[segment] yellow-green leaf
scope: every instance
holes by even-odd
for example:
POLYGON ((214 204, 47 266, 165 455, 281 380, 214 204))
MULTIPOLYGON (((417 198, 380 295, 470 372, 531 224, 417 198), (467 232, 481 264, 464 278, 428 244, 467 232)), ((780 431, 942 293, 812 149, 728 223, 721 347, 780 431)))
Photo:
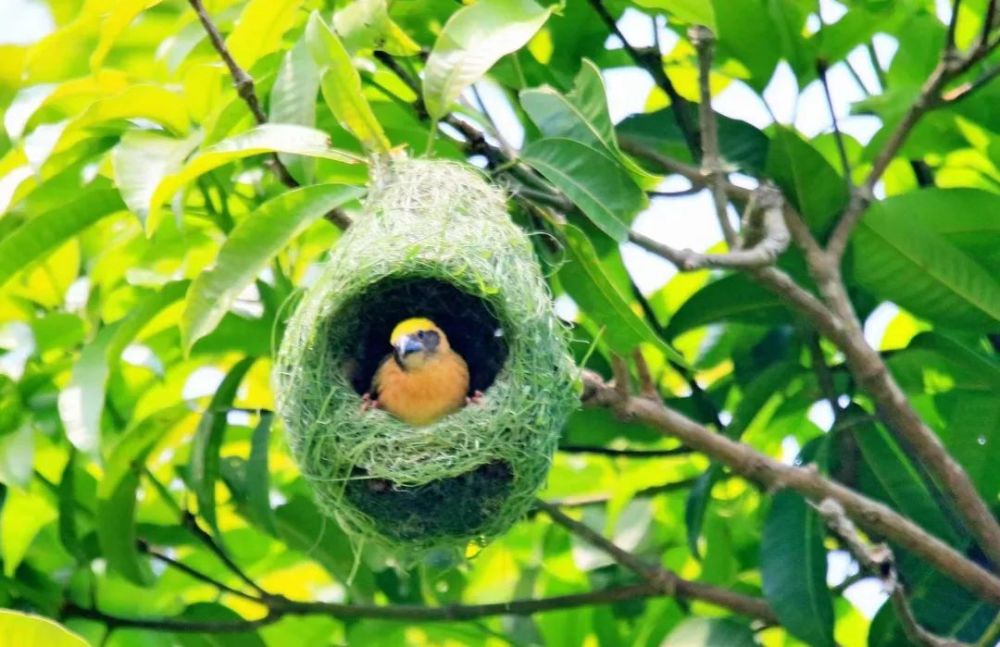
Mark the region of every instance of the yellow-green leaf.
POLYGON ((302 0, 250 0, 237 20, 233 30, 225 42, 236 63, 248 70, 261 57, 274 51, 280 47, 284 33, 294 25, 297 12, 302 4, 302 0))
POLYGON ((383 152, 391 148, 388 139, 363 94, 360 76, 354 67, 349 54, 343 44, 324 22, 316 11, 309 18, 306 29, 307 44, 317 64, 326 68, 322 75, 321 88, 325 101, 341 125, 361 141, 366 149, 383 152))
POLYGON ((467 87, 479 79, 503 56, 519 49, 529 41, 548 19, 553 7, 543 8, 532 0, 480 0, 456 11, 446 23, 431 52, 424 71, 423 94, 427 110, 432 118, 439 119, 449 111, 451 105, 467 87))
POLYGON ((7 609, 0 609, 0 638, 5 641, 9 637, 16 637, 16 642, 10 643, 0 642, 0 645, 6 644, 15 645, 19 647, 87 647, 88 643, 76 634, 50 619, 7 609))

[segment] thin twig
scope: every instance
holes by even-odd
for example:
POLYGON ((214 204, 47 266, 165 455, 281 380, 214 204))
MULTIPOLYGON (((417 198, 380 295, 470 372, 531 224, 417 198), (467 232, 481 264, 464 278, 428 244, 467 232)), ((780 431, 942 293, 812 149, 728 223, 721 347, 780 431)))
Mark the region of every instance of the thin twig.
POLYGON ((817 60, 816 65, 817 72, 822 85, 827 106, 832 122, 833 133, 846 184, 849 189, 852 185, 851 169, 847 153, 843 135, 840 129, 832 98, 827 75, 827 65, 825 61, 821 60, 817 60))
POLYGON ((991 20, 985 20, 983 34, 976 47, 964 56, 959 53, 954 43, 955 24, 959 13, 957 0, 948 29, 948 37, 941 59, 921 89, 920 93, 910 106, 875 158, 866 180, 853 197, 830 237, 826 249, 833 259, 839 261, 843 255, 852 232, 873 198, 875 187, 919 120, 929 111, 947 102, 941 95, 946 84, 967 71, 986 56, 1000 44, 1000 39, 991 43, 988 38, 991 20))
MULTIPOLYGON (((502 615, 528 615, 552 611, 608 604, 660 596, 661 592, 647 582, 582 593, 536 599, 521 599, 504 602, 478 605, 450 605, 435 607, 412 605, 359 605, 319 602, 298 602, 277 595, 268 601, 268 614, 255 620, 217 621, 203 621, 172 618, 130 618, 107 613, 70 602, 63 609, 63 618, 85 618, 100 622, 111 628, 143 628, 184 633, 236 633, 248 631, 275 623, 283 617, 293 615, 315 615, 343 619, 375 619, 401 621, 457 622, 502 615)), ((707 585, 692 583, 699 592, 707 585)))
POLYGON ((967 647, 965 643, 935 635, 922 627, 914 615, 903 586, 897 575, 893 553, 889 547, 884 544, 869 545, 861 537, 853 522, 849 518, 840 504, 832 499, 824 499, 814 506, 833 533, 839 537, 847 549, 856 559, 863 570, 879 578, 889 595, 902 629, 912 644, 922 647, 967 647))
POLYGON ((785 207, 781 194, 770 185, 763 184, 752 194, 747 206, 745 235, 748 248, 735 247, 729 252, 718 254, 706 254, 687 249, 676 249, 633 230, 629 235, 630 241, 669 260, 681 271, 690 271, 707 268, 755 269, 772 265, 787 248, 790 241, 790 236, 783 211, 785 207))
POLYGON ((687 34, 697 50, 699 72, 698 77, 700 97, 699 110, 699 120, 701 136, 701 170, 707 179, 712 195, 717 219, 730 251, 738 246, 737 234, 729 219, 728 206, 724 184, 727 173, 720 151, 716 118, 712 108, 710 80, 715 37, 711 30, 704 26, 699 25, 691 28, 687 34))
POLYGON ((186 511, 182 518, 182 525, 186 528, 238 578, 259 594, 262 599, 269 599, 273 596, 259 585, 242 570, 219 543, 206 531, 199 524, 196 517, 190 511, 186 511))
POLYGON ((611 556, 615 561, 643 578, 647 583, 668 596, 672 597, 702 600, 738 613, 762 620, 770 624, 777 624, 778 620, 768 604, 762 599, 748 596, 726 589, 683 579, 675 573, 658 565, 650 565, 631 553, 621 548, 585 524, 575 520, 561 512, 557 507, 539 500, 536 504, 554 521, 582 539, 611 556))
POLYGON ((228 593, 249 600, 263 604, 262 600, 255 596, 229 586, 198 570, 164 554, 152 549, 143 542, 140 545, 140 550, 142 550, 151 557, 197 580, 210 585, 223 592, 228 593))
POLYGON ((607 456, 611 457, 634 458, 664 458, 689 455, 691 452, 688 448, 682 447, 678 447, 669 449, 657 450, 617 449, 597 446, 575 445, 561 445, 557 450, 563 453, 581 453, 607 456))

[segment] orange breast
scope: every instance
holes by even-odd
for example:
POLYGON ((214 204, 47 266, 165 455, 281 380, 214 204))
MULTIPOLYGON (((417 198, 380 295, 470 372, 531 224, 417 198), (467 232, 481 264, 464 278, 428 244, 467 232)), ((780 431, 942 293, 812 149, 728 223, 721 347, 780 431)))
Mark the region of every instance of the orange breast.
POLYGON ((464 360, 454 352, 447 351, 418 370, 404 370, 394 361, 390 359, 384 362, 376 374, 374 384, 377 395, 379 406, 403 421, 416 426, 429 424, 463 406, 468 392, 469 384, 468 368, 464 360))

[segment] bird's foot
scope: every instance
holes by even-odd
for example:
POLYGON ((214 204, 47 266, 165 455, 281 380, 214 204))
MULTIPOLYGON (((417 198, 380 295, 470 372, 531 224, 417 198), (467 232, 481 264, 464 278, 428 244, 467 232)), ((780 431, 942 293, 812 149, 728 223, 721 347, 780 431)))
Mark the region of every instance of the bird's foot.
POLYGON ((380 408, 379 401, 375 398, 372 397, 370 393, 366 393, 362 395, 362 400, 361 411, 363 412, 371 410, 380 408))
POLYGON ((472 404, 481 405, 483 400, 485 396, 481 390, 475 390, 471 396, 466 396, 466 405, 472 404))

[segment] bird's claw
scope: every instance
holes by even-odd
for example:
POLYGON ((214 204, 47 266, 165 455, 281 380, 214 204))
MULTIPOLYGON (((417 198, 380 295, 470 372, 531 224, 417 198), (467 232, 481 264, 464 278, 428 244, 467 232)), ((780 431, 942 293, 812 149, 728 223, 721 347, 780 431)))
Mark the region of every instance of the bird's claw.
POLYGON ((484 398, 484 393, 480 390, 475 390, 471 396, 466 396, 466 405, 473 404, 481 405, 484 398))
POLYGON ((380 405, 377 399, 372 397, 370 393, 366 393, 362 395, 362 400, 361 411, 364 412, 371 410, 380 408, 380 405))

